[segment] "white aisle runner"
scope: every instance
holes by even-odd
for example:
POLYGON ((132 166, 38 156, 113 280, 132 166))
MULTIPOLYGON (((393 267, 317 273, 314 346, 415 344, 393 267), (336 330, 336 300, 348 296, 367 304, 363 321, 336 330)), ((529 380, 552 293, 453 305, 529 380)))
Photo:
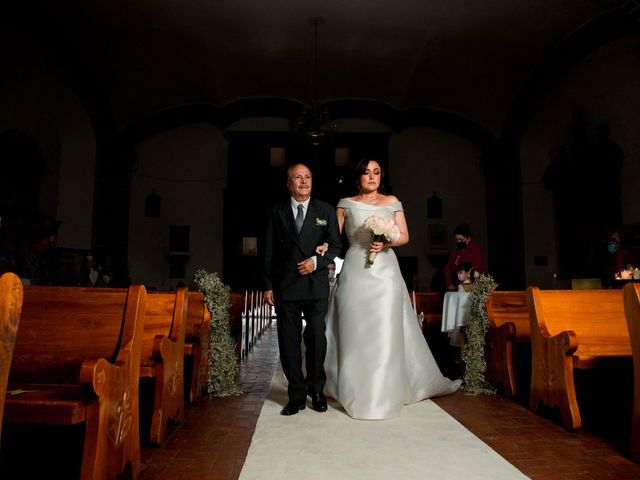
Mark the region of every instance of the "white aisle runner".
POLYGON ((525 479, 524 475, 434 403, 428 400, 404 407, 400 418, 378 421, 353 420, 336 404, 329 401, 329 410, 324 413, 315 412, 308 407, 296 415, 285 417, 278 414, 287 400, 285 379, 279 366, 273 378, 270 391, 263 406, 241 475, 240 480, 414 480, 435 479, 444 480, 472 479, 476 480, 525 479))

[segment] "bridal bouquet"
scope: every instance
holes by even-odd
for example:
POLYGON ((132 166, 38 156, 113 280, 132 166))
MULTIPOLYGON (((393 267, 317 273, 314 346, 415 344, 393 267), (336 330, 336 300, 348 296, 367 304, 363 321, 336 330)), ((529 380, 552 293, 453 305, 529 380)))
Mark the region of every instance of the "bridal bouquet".
MULTIPOLYGON (((388 242, 394 242, 400 238, 400 232, 396 224, 391 219, 377 216, 370 216, 364 220, 364 228, 367 230, 372 232, 373 237, 372 242, 378 242, 386 240, 388 242)), ((370 252, 367 258, 367 265, 372 265, 377 254, 374 252, 370 252)))

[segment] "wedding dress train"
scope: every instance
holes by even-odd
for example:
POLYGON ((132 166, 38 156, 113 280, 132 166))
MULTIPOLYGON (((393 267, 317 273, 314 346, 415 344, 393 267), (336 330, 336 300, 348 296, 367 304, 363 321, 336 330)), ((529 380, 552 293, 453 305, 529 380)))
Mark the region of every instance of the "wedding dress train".
POLYGON ((346 254, 342 269, 331 297, 327 318, 327 353, 325 364, 327 378, 325 394, 337 400, 351 417, 359 419, 381 419, 399 416, 403 405, 429 398, 454 393, 460 386, 461 380, 452 381, 442 375, 419 327, 399 266, 395 252, 387 248, 376 256, 373 265, 367 266, 366 261, 372 237, 363 225, 367 216, 374 215, 393 219, 395 211, 402 211, 402 203, 396 202, 387 206, 375 206, 343 198, 337 206, 345 209, 345 227, 350 246, 346 254))

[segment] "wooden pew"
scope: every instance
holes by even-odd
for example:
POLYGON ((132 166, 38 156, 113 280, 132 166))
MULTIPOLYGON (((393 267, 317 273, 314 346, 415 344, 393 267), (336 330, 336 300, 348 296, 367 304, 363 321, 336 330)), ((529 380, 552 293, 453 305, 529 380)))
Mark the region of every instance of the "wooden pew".
POLYGON ((202 397, 202 391, 205 387, 207 383, 208 361, 209 326, 211 316, 209 311, 204 302, 204 295, 200 292, 188 292, 188 299, 187 322, 185 332, 185 343, 184 348, 185 356, 190 358, 189 362, 192 366, 189 377, 185 374, 185 390, 188 394, 190 403, 198 403, 202 397))
POLYGON ((187 321, 188 293, 186 287, 180 287, 174 292, 150 292, 148 296, 142 345, 140 372, 140 381, 153 383, 153 404, 150 415, 150 427, 147 440, 153 445, 160 446, 166 441, 167 428, 169 421, 180 423, 184 420, 184 376, 185 330, 187 321))
POLYGON ((432 325, 438 325, 442 323, 443 300, 443 294, 436 292, 414 292, 415 298, 415 307, 417 314, 423 313, 424 317, 421 326, 423 331, 432 325))
POLYGON ((265 327, 268 310, 266 307, 266 302, 262 291, 257 290, 249 292, 245 292, 244 303, 244 307, 238 314, 237 306, 232 304, 230 308, 230 314, 239 315, 243 322, 243 332, 246 337, 245 346, 245 355, 251 351, 261 336, 265 327))
POLYGON ((640 284, 636 283, 628 283, 623 289, 624 306, 627 324, 633 353, 634 387, 633 413, 629 446, 630 455, 636 462, 640 462, 640 284))
POLYGON ((9 272, 3 274, 0 278, 0 437, 1 431, 5 399, 9 372, 12 358, 23 299, 23 289, 20 280, 15 274, 9 272))
POLYGON ((250 342, 248 315, 242 315, 247 313, 248 292, 230 292, 229 321, 231 335, 236 339, 236 355, 238 360, 247 355, 251 347, 250 342))
MULTIPOLYGON (((140 359, 147 296, 144 286, 133 286, 126 290, 106 292, 102 289, 74 287, 25 287, 20 326, 16 339, 5 408, 5 423, 17 424, 58 425, 84 425, 84 433, 80 480, 114 480, 122 476, 136 479, 140 468, 140 447, 138 418, 138 402, 140 359)), ((38 462, 38 452, 33 451, 33 461, 38 462)))
POLYGON ((452 347, 450 337, 448 333, 442 331, 443 315, 443 303, 445 294, 440 292, 426 292, 414 291, 409 293, 412 303, 417 314, 417 321, 422 331, 422 333, 440 369, 444 375, 454 379, 461 375, 459 357, 460 348, 452 347))
POLYGON ((521 344, 530 344, 531 338, 529 316, 526 291, 494 291, 489 295, 487 303, 487 312, 489 324, 485 352, 487 368, 486 373, 489 381, 502 385, 506 397, 514 398, 518 392, 516 377, 516 371, 514 359, 514 343, 521 344))
POLYGON ((574 368, 587 369, 595 367, 601 359, 631 357, 631 345, 624 314, 623 299, 620 290, 541 290, 536 287, 529 287, 527 294, 531 329, 532 361, 530 404, 532 411, 537 412, 540 400, 550 407, 559 407, 562 417, 562 426, 570 432, 581 428, 581 418, 574 383, 574 368))

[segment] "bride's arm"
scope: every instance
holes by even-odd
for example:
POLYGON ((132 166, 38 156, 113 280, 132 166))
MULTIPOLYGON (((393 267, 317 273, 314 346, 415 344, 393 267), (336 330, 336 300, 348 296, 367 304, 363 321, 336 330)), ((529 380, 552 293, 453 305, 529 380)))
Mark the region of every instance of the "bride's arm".
POLYGON ((396 241, 387 245, 396 247, 404 245, 409 242, 409 235, 408 228, 405 217, 404 212, 400 211, 396 211, 394 214, 394 220, 400 232, 400 238, 396 241))
MULTIPOLYGON (((385 246, 398 247, 407 244, 409 241, 409 234, 405 216, 403 210, 396 210, 394 213, 394 220, 400 232, 400 238, 394 242, 389 243, 385 242, 385 246)), ((393 195, 387 195, 386 198, 389 205, 399 201, 398 198, 393 195)))

